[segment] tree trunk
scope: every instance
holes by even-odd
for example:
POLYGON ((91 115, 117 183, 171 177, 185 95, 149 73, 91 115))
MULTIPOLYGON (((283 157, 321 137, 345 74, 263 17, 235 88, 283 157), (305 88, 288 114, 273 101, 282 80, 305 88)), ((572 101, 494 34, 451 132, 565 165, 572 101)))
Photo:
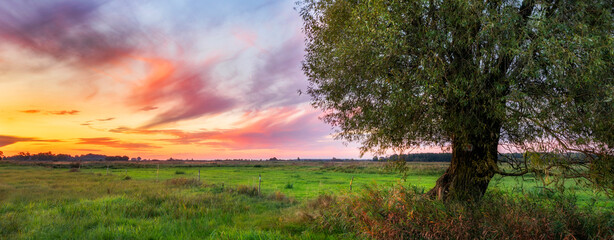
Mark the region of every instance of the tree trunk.
POLYGON ((468 143, 453 138, 452 149, 452 159, 449 167, 446 171, 437 181, 435 187, 426 194, 429 196, 446 201, 452 200, 465 201, 475 201, 480 200, 485 193, 491 179, 496 171, 497 153, 499 134, 485 134, 481 136, 474 138, 468 143))

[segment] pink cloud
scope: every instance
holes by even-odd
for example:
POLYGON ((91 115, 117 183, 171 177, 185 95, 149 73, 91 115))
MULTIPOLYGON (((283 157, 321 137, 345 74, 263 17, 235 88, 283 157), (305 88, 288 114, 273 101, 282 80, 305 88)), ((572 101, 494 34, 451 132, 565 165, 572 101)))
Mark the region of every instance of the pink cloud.
POLYGON ((263 48, 258 44, 257 43, 258 37, 257 33, 249 30, 243 29, 237 29, 233 34, 234 37, 240 41, 246 44, 247 47, 252 47, 257 49, 261 52, 268 52, 267 50, 263 48))
POLYGON ((146 106, 139 109, 141 111, 150 111, 158 109, 158 107, 148 106, 146 106))
POLYGON ((211 69, 220 61, 218 57, 211 57, 205 61, 204 65, 197 67, 190 67, 184 64, 164 59, 139 58, 150 65, 151 72, 140 84, 134 87, 130 99, 131 104, 139 106, 145 106, 140 109, 146 109, 150 106, 171 102, 175 102, 176 106, 159 114, 145 124, 142 128, 150 128, 178 121, 224 112, 234 106, 235 102, 232 98, 219 94, 213 86, 210 74, 211 69))
POLYGON ((236 150, 247 149, 284 148, 290 147, 305 148, 312 148, 318 145, 318 141, 326 137, 329 133, 326 126, 318 120, 319 112, 314 110, 306 111, 298 108, 284 107, 260 111, 253 111, 245 114, 238 128, 226 129, 206 130, 194 132, 189 132, 173 129, 160 130, 150 129, 141 129, 119 128, 111 130, 111 132, 134 134, 160 134, 173 136, 175 138, 163 139, 159 140, 179 144, 192 144, 213 146, 236 150))

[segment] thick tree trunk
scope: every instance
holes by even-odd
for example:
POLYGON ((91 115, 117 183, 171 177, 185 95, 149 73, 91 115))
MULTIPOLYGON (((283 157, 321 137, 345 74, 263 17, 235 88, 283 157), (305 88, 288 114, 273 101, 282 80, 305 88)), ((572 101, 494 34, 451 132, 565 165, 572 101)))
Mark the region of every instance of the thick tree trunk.
POLYGON ((454 138, 452 145, 453 150, 451 164, 445 173, 436 181, 436 186, 427 193, 428 196, 446 201, 452 200, 467 201, 477 201, 483 196, 488 186, 491 179, 496 171, 497 153, 497 149, 499 138, 499 134, 485 134, 487 136, 482 136, 474 138, 468 143, 454 138))

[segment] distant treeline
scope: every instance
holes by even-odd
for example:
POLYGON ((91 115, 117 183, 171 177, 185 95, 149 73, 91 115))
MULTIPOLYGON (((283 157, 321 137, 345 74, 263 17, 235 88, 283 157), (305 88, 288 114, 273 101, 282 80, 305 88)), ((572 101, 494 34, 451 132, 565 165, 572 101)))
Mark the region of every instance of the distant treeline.
MULTIPOLYGON (((400 155, 396 154, 386 157, 374 157, 373 160, 376 161, 390 161, 403 160, 407 162, 450 162, 452 158, 452 153, 416 153, 414 154, 402 154, 400 155)), ((523 154, 519 153, 505 153, 503 154, 499 154, 499 161, 508 161, 512 159, 518 160, 523 158, 523 154)))
POLYGON ((93 154, 77 155, 73 156, 68 154, 54 154, 50 152, 39 153, 35 154, 31 154, 28 152, 21 152, 18 154, 13 156, 9 156, 2 158, 5 160, 31 161, 128 161, 131 159, 127 156, 109 156, 97 154, 93 154))
POLYGON ((376 161, 394 161, 403 160, 407 162, 450 162, 452 157, 452 153, 417 153, 413 154, 394 154, 387 157, 374 157, 373 160, 376 161))

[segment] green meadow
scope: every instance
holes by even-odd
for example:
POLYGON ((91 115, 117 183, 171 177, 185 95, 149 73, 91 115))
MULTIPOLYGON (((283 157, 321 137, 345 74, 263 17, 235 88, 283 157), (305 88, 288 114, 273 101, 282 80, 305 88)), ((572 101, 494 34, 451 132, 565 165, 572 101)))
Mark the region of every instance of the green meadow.
MULTIPOLYGON (((83 164, 80 169, 70 169, 68 165, 0 163, 0 239, 340 239, 365 237, 355 232, 321 228, 320 223, 304 216, 315 216, 313 204, 324 196, 345 197, 359 195, 374 188, 386 189, 396 186, 410 187, 419 192, 428 190, 447 167, 446 163, 410 163, 409 174, 405 180, 400 174, 390 171, 380 162, 280 162, 239 162, 200 164, 120 164, 83 164)), ((530 194, 544 198, 552 197, 552 190, 546 190, 531 176, 517 177, 494 178, 488 191, 513 197, 530 194)), ((614 206, 613 202, 604 196, 580 184, 568 182, 564 194, 572 199, 577 206, 599 212, 607 212, 614 206)))

